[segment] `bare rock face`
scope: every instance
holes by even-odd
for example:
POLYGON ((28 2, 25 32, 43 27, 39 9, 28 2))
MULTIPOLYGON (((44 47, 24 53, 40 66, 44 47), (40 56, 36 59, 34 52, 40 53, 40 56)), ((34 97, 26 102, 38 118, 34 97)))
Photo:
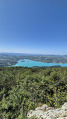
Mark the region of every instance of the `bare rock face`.
POLYGON ((34 119, 67 119, 67 102, 65 103, 64 104, 61 108, 57 109, 52 108, 54 107, 49 107, 45 104, 40 107, 38 107, 34 110, 30 110, 27 115, 28 118, 30 119, 34 117, 34 119))
POLYGON ((43 111, 47 109, 49 107, 45 104, 40 107, 35 108, 35 110, 42 110, 43 111))

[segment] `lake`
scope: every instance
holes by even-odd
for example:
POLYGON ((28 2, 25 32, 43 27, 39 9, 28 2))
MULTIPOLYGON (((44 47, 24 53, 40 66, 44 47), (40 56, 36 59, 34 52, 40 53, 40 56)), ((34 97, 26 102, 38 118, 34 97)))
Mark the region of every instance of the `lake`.
POLYGON ((67 64, 63 64, 55 63, 45 63, 37 61, 29 60, 30 59, 26 59, 22 60, 18 60, 17 64, 13 65, 13 67, 19 67, 17 66, 24 67, 36 67, 34 66, 38 67, 42 67, 47 66, 47 67, 52 66, 56 66, 67 67, 67 64))

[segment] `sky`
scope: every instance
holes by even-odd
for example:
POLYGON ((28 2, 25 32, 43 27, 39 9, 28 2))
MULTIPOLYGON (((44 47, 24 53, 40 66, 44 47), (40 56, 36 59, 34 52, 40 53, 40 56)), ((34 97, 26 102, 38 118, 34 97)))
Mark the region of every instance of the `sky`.
POLYGON ((21 53, 38 54, 46 54, 63 55, 67 55, 67 0, 0 0, 0 52, 11 52, 21 53))

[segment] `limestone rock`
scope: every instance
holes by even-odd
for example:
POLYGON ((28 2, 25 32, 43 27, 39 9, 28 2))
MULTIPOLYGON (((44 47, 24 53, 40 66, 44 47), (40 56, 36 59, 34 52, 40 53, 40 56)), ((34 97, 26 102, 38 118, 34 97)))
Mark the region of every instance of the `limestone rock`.
POLYGON ((67 110, 67 103, 66 101, 62 107, 62 109, 67 110))
POLYGON ((33 117, 35 117, 35 119, 67 119, 67 102, 65 103, 64 104, 61 108, 57 109, 55 109, 51 107, 49 107, 45 104, 40 107, 38 107, 34 110, 30 110, 27 115, 28 118, 31 119, 33 117))
POLYGON ((35 108, 35 110, 43 110, 43 111, 47 109, 49 107, 45 104, 40 107, 35 108))

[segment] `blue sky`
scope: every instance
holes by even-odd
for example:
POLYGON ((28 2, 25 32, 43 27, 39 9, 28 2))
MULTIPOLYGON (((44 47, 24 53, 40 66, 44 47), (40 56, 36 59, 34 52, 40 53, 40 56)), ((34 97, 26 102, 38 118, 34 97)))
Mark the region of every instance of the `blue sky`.
POLYGON ((17 52, 24 53, 49 54, 54 54, 67 55, 67 0, 0 0, 0 52, 17 52))

